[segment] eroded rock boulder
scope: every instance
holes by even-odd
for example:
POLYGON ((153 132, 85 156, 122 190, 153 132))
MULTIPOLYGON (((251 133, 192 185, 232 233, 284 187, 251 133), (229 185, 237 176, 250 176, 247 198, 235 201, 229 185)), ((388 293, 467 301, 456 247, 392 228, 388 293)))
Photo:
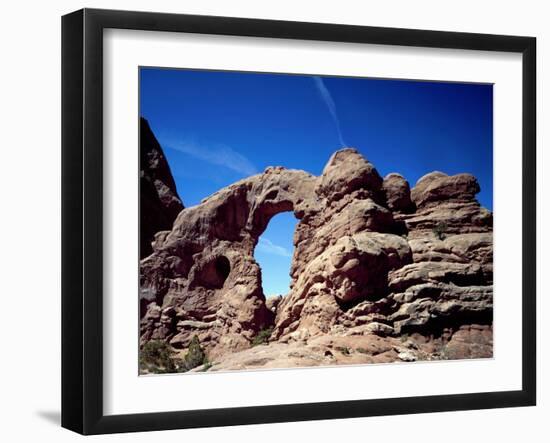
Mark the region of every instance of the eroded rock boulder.
POLYGON ((449 176, 440 172, 433 172, 420 178, 417 182, 411 193, 411 197, 417 208, 422 208, 431 205, 436 204, 441 201, 457 201, 468 202, 474 199, 476 194, 481 190, 475 177, 470 174, 458 174, 453 176, 449 176))
POLYGON ((337 313, 343 312, 342 305, 370 299, 375 300, 383 298, 388 292, 388 274, 392 269, 397 269, 410 262, 412 256, 410 248, 406 240, 396 235, 373 232, 364 232, 349 236, 344 236, 309 263, 293 286, 291 293, 280 307, 277 314, 275 336, 281 336, 300 328, 307 327, 312 334, 328 331, 327 327, 332 325, 337 317, 337 313))
POLYGON ((480 190, 477 180, 471 174, 459 174, 452 176, 439 172, 432 172, 419 179, 416 185, 411 191, 411 198, 417 208, 413 213, 405 214, 395 214, 395 218, 406 223, 409 234, 409 238, 424 237, 434 234, 436 238, 442 239, 451 234, 479 233, 492 232, 492 213, 485 208, 481 207, 475 196, 480 190))
POLYGON ((408 213, 414 211, 415 207, 411 199, 411 193, 409 184, 405 178, 399 174, 395 173, 390 173, 384 177, 383 184, 383 189, 389 209, 393 211, 404 212, 408 213))

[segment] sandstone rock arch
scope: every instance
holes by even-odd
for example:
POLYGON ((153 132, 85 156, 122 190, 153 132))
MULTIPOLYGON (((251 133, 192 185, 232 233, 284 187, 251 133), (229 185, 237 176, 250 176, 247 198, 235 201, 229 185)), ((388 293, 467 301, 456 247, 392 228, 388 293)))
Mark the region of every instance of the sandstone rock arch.
POLYGON ((275 167, 223 189, 196 206, 184 209, 178 216, 171 231, 162 231, 157 234, 153 243, 153 254, 141 262, 141 292, 152 301, 142 321, 142 341, 154 338, 169 339, 174 346, 185 346, 200 323, 201 342, 215 342, 219 348, 245 346, 260 328, 273 323, 274 313, 266 308, 262 290, 260 268, 253 256, 255 247, 271 218, 278 213, 292 211, 298 219, 306 213, 316 178, 306 172, 275 167), (161 314, 170 307, 167 315, 161 314))
POLYGON ((402 176, 394 173, 382 178, 374 166, 354 149, 347 148, 334 153, 320 176, 316 177, 304 171, 274 167, 222 189, 195 206, 182 209, 170 230, 158 232, 152 243, 152 254, 141 261, 141 295, 144 308, 141 323, 141 342, 157 339, 169 341, 174 347, 187 347, 193 335, 198 335, 212 359, 247 348, 258 331, 267 326, 274 327, 272 339, 282 343, 322 336, 375 335, 390 337, 407 330, 430 331, 455 317, 466 323, 473 318, 492 321, 492 215, 474 199, 480 187, 470 174, 451 176, 436 172, 423 177, 412 190, 402 176), (298 220, 293 240, 294 250, 291 267, 291 289, 288 296, 268 306, 262 291, 260 267, 254 258, 254 248, 272 217, 291 210, 298 220), (442 221, 446 224, 446 238, 434 238, 433 228, 442 221))

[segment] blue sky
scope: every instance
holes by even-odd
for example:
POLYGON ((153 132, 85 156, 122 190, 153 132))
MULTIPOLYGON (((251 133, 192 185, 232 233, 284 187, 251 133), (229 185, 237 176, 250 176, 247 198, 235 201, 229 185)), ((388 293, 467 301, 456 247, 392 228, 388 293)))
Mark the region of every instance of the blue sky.
MULTIPOLYGON (((423 174, 436 170, 451 174, 469 172, 477 177, 481 188, 478 198, 482 205, 492 210, 493 142, 493 98, 492 85, 335 77, 140 68, 140 114, 147 118, 167 157, 181 198, 186 206, 198 204, 202 198, 242 178, 262 171, 268 166, 277 165, 305 170, 316 175, 320 174, 330 155, 343 145, 355 147, 374 164, 382 176, 394 171, 401 174, 413 185, 423 174)), ((279 214, 273 218, 256 248, 255 256, 262 268, 263 287, 266 294, 287 293, 293 232, 296 221, 292 214, 279 214)))

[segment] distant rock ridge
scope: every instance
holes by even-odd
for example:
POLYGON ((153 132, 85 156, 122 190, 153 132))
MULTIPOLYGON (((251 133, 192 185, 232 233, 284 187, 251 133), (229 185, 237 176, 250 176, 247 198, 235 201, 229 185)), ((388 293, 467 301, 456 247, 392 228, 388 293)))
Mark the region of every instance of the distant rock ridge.
POLYGON ((171 171, 162 149, 145 118, 140 118, 140 258, 144 258, 152 253, 151 243, 156 233, 163 230, 171 229, 174 221, 179 213, 184 207, 178 195, 171 171))
POLYGON ((184 350, 196 334, 214 363, 212 370, 319 365, 358 362, 404 361, 455 358, 488 357, 492 355, 492 213, 479 205, 474 196, 480 191, 477 181, 471 174, 446 175, 437 171, 422 177, 412 190, 401 175, 394 173, 382 178, 374 166, 355 149, 347 148, 334 153, 319 178, 304 171, 273 167, 220 190, 196 206, 182 210, 171 227, 156 234, 152 243, 152 253, 141 261, 141 297, 145 302, 141 320, 141 344, 151 340, 162 340, 184 350), (291 267, 291 289, 287 296, 267 301, 262 291, 260 268, 253 255, 256 244, 273 215, 291 210, 298 220, 294 236, 294 250, 291 267), (270 345, 250 349, 253 338, 268 327, 272 332, 270 345))

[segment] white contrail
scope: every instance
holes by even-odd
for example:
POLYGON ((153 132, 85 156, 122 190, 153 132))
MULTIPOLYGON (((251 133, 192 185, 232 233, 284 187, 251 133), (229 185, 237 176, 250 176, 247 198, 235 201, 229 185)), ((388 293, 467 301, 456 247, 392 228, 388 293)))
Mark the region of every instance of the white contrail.
POLYGON ((330 113, 335 124, 341 146, 346 146, 346 143, 344 142, 340 126, 340 123, 337 115, 336 108, 334 101, 322 78, 317 76, 313 76, 313 79, 318 90, 330 113))
POLYGON ((234 171, 243 176, 250 176, 258 173, 256 168, 249 159, 229 146, 221 144, 201 143, 197 143, 193 141, 173 142, 171 140, 160 137, 163 146, 166 146, 212 164, 222 166, 234 171))
POLYGON ((276 255, 284 257, 292 257, 292 255, 287 249, 282 246, 277 245, 268 239, 264 237, 260 237, 257 246, 257 250, 269 254, 276 255))

